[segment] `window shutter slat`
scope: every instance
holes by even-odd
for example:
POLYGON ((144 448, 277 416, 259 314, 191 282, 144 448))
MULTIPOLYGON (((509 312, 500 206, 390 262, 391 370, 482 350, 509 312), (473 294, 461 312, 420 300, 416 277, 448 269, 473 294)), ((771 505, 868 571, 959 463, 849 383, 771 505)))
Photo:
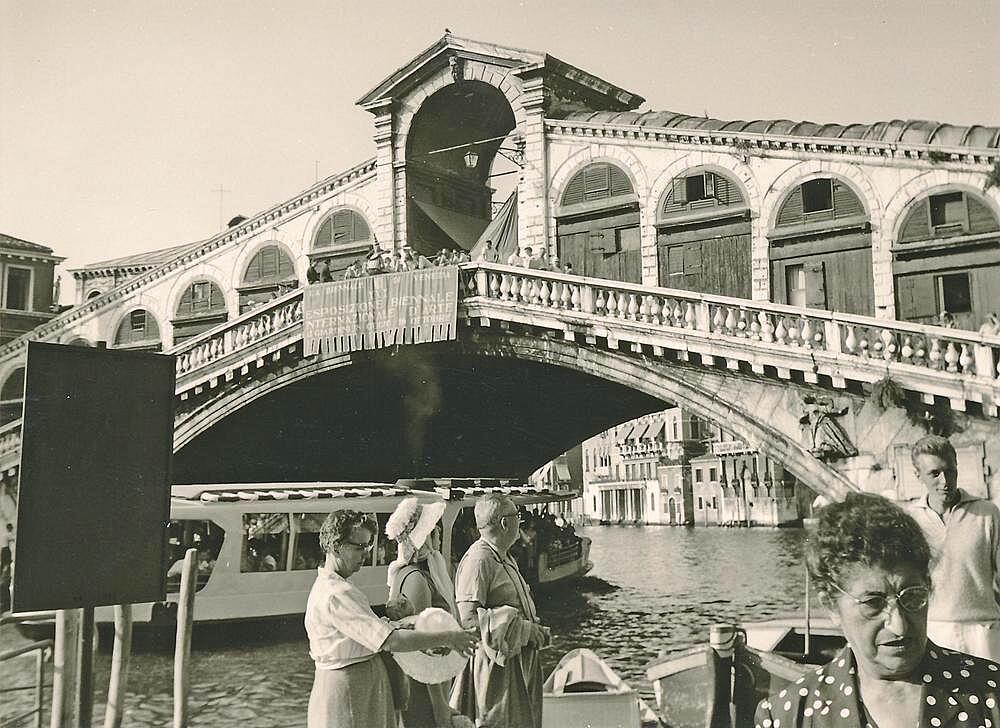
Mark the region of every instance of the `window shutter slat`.
POLYGON ((803 217, 802 189, 800 184, 788 197, 782 207, 778 215, 776 226, 791 225, 801 222, 803 217))
POLYGON ((972 195, 967 193, 965 196, 968 204, 968 214, 970 230, 971 234, 992 232, 1000 230, 1000 225, 990 209, 986 204, 972 195))
POLYGON ((855 216, 864 214, 864 208, 860 200, 854 193, 852 189, 844 183, 833 180, 834 218, 841 218, 855 216))
POLYGON ((931 235, 929 222, 928 201, 924 199, 914 206, 908 213, 900 232, 899 240, 904 243, 928 239, 931 235))

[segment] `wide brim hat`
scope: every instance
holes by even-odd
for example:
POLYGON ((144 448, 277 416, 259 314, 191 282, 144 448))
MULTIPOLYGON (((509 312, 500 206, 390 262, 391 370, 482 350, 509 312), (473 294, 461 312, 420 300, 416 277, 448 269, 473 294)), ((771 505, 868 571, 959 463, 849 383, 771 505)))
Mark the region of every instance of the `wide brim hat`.
MULTIPOLYGON (((419 682, 426 684, 437 684, 453 678, 462 672, 468 662, 467 658, 449 649, 445 654, 437 654, 433 651, 413 651, 393 653, 393 657, 402 670, 410 677, 419 682)), ((438 608, 432 607, 424 610, 415 618, 414 629, 421 632, 456 631, 462 629, 454 617, 448 611, 438 608)))
POLYGON ((385 532, 388 537, 398 541, 404 536, 408 536, 410 541, 415 549, 420 549, 424 544, 432 531, 441 518, 446 508, 446 504, 442 501, 421 504, 416 497, 409 497, 400 502, 386 523, 385 532))

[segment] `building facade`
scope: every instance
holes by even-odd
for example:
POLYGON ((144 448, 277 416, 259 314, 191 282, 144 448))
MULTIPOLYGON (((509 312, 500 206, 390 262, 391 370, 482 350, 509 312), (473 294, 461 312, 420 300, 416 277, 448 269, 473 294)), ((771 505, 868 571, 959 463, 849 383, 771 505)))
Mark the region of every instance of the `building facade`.
POLYGON ((708 526, 778 526, 798 523, 801 518, 797 489, 804 487, 780 466, 714 425, 703 421, 679 408, 673 408, 627 422, 583 442, 583 495, 580 515, 587 521, 608 524, 652 524, 708 526))

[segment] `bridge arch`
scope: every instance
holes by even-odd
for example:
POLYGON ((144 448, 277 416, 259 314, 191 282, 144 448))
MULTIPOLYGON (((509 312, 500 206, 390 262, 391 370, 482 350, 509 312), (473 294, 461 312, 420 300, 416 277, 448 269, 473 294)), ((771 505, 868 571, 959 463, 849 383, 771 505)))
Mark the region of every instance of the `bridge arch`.
MULTIPOLYGON (((175 431, 179 478, 185 478, 187 457, 200 460, 229 450, 227 443, 240 438, 253 453, 267 449, 265 420, 284 433, 281 417, 270 416, 280 396, 289 396, 288 406, 356 388, 362 398, 362 378, 377 370, 392 370, 421 384, 409 394, 423 400, 423 406, 436 413, 451 402, 477 400, 465 391, 459 398, 450 388, 465 375, 461 367, 471 361, 485 392, 497 384, 488 372, 502 372, 507 386, 531 388, 537 383, 535 378, 510 376, 526 366, 549 385, 523 393, 527 398, 515 414, 485 411, 498 397, 480 397, 479 403, 466 402, 475 414, 455 419, 489 428, 488 440, 495 463, 507 458, 518 474, 525 474, 580 441, 622 421, 676 404, 703 418, 726 424, 726 430, 750 443, 766 456, 777 460, 827 497, 841 497, 853 486, 833 468, 819 461, 799 442, 795 384, 785 384, 787 411, 774 412, 764 421, 758 410, 760 402, 726 395, 725 375, 693 376, 690 367, 660 365, 615 352, 552 339, 541 339, 513 333, 476 332, 455 342, 407 347, 394 355, 387 350, 286 363, 250 388, 234 386, 179 417, 175 431), (526 433, 534 423, 566 428, 558 442, 535 444, 526 433), (523 456, 519 439, 516 445, 495 436, 496 422, 510 422, 514 431, 535 449, 523 456), (599 404, 580 415, 579 404, 596 386, 599 404), (247 421, 259 419, 256 436, 247 421), (566 392, 558 391, 560 382, 566 383, 566 392)), ((466 430, 465 446, 476 453, 484 434, 466 430)), ((331 400, 330 407, 348 417, 358 405, 331 400)), ((380 449, 387 461, 395 453, 388 442, 380 449)), ((424 465, 432 470, 441 464, 432 461, 424 465)), ((312 423, 309 427, 324 428, 327 423, 312 423)), ((383 431, 380 435, 392 441, 393 436, 383 431)), ((295 474, 308 479, 308 471, 295 474)))

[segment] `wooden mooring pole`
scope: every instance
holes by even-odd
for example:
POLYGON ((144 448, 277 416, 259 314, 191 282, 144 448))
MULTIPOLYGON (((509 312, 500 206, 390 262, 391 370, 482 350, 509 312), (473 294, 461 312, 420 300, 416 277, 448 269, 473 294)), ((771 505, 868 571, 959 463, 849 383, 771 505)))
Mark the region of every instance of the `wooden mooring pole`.
POLYGON ((717 669, 715 683, 715 693, 712 714, 709 721, 709 728, 730 728, 733 724, 732 717, 732 676, 736 637, 735 628, 729 624, 718 624, 710 626, 710 645, 717 658, 717 669))
POLYGON ((132 635, 132 608, 130 604, 115 606, 115 632, 111 671, 105 715, 104 728, 120 728, 122 723, 128 673, 130 662, 132 635))
POLYGON ((53 673, 52 706, 50 721, 50 728, 72 728, 77 725, 78 707, 75 691, 78 682, 81 610, 57 610, 56 615, 56 628, 53 655, 53 673))
POLYGON ((188 549, 185 555, 181 580, 177 621, 174 663, 174 703, 173 728, 188 728, 188 695, 190 682, 189 673, 190 651, 197 572, 197 549, 188 549))
POLYGON ((81 614, 80 631, 80 658, 77 675, 78 724, 79 728, 91 728, 93 719, 94 662, 96 653, 95 644, 96 633, 94 607, 84 607, 81 614))

